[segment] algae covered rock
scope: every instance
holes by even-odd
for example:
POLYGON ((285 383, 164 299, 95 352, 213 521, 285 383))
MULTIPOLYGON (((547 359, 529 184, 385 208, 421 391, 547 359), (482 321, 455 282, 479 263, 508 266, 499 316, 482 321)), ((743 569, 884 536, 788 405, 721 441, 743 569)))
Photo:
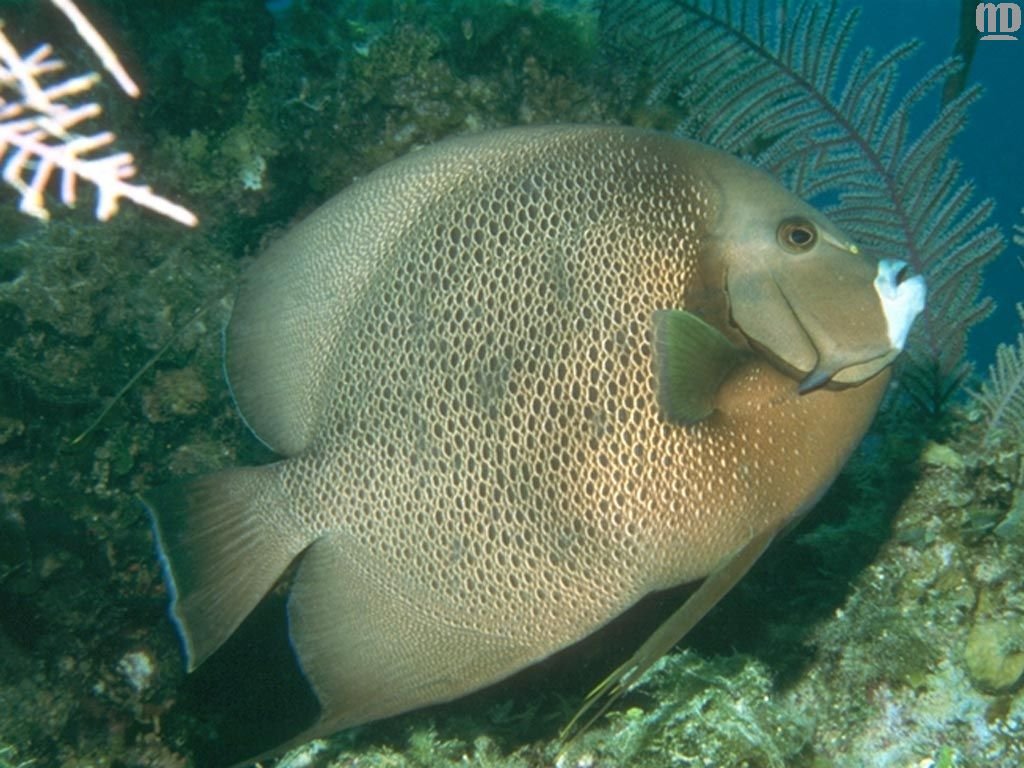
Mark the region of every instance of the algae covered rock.
POLYGON ((929 442, 925 447, 922 453, 921 460, 923 464, 934 467, 943 468, 956 471, 962 471, 965 467, 965 462, 959 453, 950 446, 933 442, 929 442))
POLYGON ((975 623, 967 637, 964 653, 966 667, 973 684, 980 689, 992 693, 1004 693, 1016 687, 1024 678, 1024 631, 1019 620, 1000 618, 981 620, 975 623))

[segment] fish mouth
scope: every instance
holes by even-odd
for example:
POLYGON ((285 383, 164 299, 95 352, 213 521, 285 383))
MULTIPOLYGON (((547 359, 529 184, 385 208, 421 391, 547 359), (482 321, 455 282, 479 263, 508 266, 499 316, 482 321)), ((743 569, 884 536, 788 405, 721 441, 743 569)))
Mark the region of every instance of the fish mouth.
POLYGON ((874 286, 882 305, 888 331, 890 343, 895 350, 902 351, 908 334, 915 319, 926 306, 927 289, 923 276, 919 275, 910 276, 910 266, 905 261, 893 259, 882 259, 879 264, 874 286))
MULTIPOLYGON (((927 295, 927 287, 922 275, 912 275, 910 266, 906 261, 895 259, 881 259, 878 264, 873 286, 882 310, 886 332, 888 348, 874 356, 853 361, 836 354, 830 354, 815 343, 814 334, 803 328, 819 355, 817 365, 800 381, 799 392, 803 394, 814 390, 831 381, 843 384, 855 385, 875 375, 891 363, 904 348, 913 322, 924 309, 927 295)), ((798 321, 803 325, 796 312, 798 321)))

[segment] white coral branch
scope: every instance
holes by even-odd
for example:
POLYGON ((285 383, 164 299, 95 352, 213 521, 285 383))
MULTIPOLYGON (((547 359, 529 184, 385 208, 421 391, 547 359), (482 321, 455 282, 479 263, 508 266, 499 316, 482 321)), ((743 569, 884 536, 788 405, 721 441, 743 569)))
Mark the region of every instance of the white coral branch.
MULTIPOLYGON (((65 62, 54 56, 52 47, 44 43, 23 58, 0 28, 0 157, 3 180, 21 194, 19 210, 44 220, 49 218, 45 195, 56 172, 60 177, 60 199, 67 206, 74 207, 78 178, 95 186, 97 197, 95 216, 103 222, 118 212, 120 199, 126 199, 189 226, 194 226, 198 220, 191 211, 156 194, 148 186, 127 182, 138 172, 130 153, 94 154, 114 143, 115 135, 108 131, 80 135, 75 128, 100 114, 102 109, 93 102, 73 104, 68 101, 89 91, 100 80, 97 74, 89 73, 43 84, 43 79, 63 71, 65 62)), ((76 28, 130 94, 134 85, 120 66, 113 52, 69 0, 51 0, 72 20, 76 28)))

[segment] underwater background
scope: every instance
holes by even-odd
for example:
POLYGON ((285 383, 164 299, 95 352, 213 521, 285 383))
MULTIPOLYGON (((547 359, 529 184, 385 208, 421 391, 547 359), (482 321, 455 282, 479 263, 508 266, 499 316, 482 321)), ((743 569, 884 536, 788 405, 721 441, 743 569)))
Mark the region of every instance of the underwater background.
MULTIPOLYGON (((220 337, 237 277, 268 241, 351 181, 418 146, 461 132, 523 124, 590 122, 638 125, 708 139, 822 195, 811 198, 862 240, 889 243, 891 221, 842 220, 842 173, 808 179, 778 161, 790 137, 757 116, 733 133, 714 133, 741 108, 769 106, 769 97, 724 88, 728 67, 701 69, 701 62, 733 62, 732 75, 775 65, 797 85, 781 97, 835 111, 811 139, 845 129, 865 146, 849 178, 891 190, 879 209, 909 212, 918 269, 930 277, 932 320, 920 333, 871 432, 827 496, 647 678, 560 756, 557 736, 591 687, 635 649, 659 612, 679 605, 676 593, 654 600, 601 636, 478 695, 316 741, 267 766, 835 766, 1018 766, 1024 763, 1024 503, 1021 446, 1024 435, 1024 276, 1022 146, 1024 35, 1017 41, 977 41, 972 5, 949 0, 780 3, 629 1, 607 3, 476 0, 446 3, 321 0, 97 0, 82 5, 140 82, 144 98, 133 103, 105 81, 95 94, 120 148, 136 153, 145 183, 196 211, 202 222, 194 231, 127 205, 106 224, 92 220, 89 199, 43 223, 17 212, 17 192, 0 186, 0 766, 216 766, 219 747, 267 724, 220 722, 216 714, 263 674, 256 659, 230 659, 197 682, 185 677, 140 492, 178 477, 273 459, 238 419, 221 375, 220 337), (843 90, 867 47, 877 62, 899 49, 873 83, 882 101, 844 113, 843 90), (790 28, 820 63, 836 55, 835 87, 825 88, 771 41, 790 28), (909 121, 899 152, 878 140, 893 116, 909 121), (966 71, 942 62, 974 47, 966 71)), ((46 40, 78 71, 98 66, 79 38, 44 0, 0 0, 4 33, 24 51, 46 40)), ((267 718, 289 704, 267 701, 267 718)))

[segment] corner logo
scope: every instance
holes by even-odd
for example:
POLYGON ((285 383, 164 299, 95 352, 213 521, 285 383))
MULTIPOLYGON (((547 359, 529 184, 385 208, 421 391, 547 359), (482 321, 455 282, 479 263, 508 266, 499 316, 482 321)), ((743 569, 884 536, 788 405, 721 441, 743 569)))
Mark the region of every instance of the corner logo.
POLYGON ((997 3, 979 3, 976 7, 976 29, 983 34, 980 40, 1017 40, 1015 33, 1020 30, 1022 23, 1022 15, 1020 6, 1016 3, 1005 2, 997 3))

